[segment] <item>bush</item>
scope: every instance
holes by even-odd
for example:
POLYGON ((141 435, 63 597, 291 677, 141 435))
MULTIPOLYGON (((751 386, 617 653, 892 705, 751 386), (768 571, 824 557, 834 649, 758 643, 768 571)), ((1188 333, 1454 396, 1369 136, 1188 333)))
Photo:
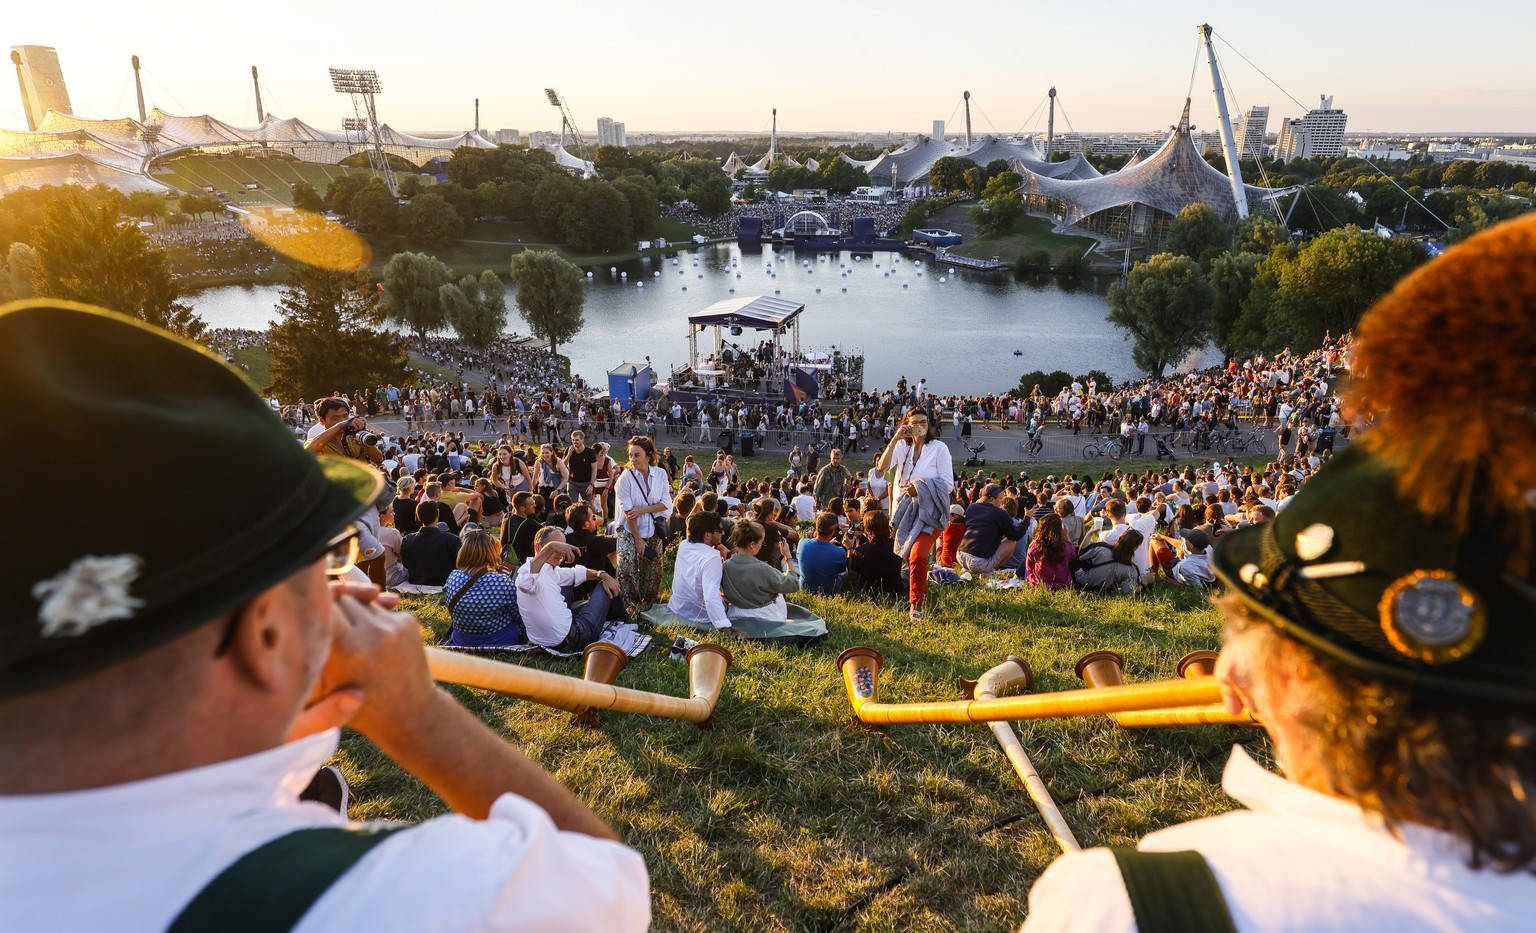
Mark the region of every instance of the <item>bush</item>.
POLYGON ((1048 251, 1041 249, 1032 252, 1020 255, 1015 264, 1014 272, 1018 279, 1038 279, 1050 274, 1052 270, 1052 258, 1048 251))

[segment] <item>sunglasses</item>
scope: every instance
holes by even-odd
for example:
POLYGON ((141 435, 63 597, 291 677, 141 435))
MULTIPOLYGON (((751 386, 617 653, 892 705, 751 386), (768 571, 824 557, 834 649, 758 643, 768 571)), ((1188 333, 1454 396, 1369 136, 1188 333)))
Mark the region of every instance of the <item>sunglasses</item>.
MULTIPOLYGON (((326 563, 326 575, 331 578, 340 577, 356 566, 360 555, 359 530, 355 524, 350 524, 326 543, 323 557, 326 563)), ((227 653, 233 642, 238 615, 232 615, 227 623, 214 652, 214 658, 221 657, 227 653)))

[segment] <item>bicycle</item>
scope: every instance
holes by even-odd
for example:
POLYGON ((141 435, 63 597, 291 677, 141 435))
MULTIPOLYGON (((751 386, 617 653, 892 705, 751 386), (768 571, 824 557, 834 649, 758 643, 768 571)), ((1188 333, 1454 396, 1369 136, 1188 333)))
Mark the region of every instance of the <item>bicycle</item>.
POLYGON ((1088 444, 1084 447, 1082 452, 1085 459, 1092 460, 1107 455, 1118 461, 1124 454, 1124 446, 1120 437, 1111 435, 1100 441, 1088 444))
POLYGON ((1226 447, 1234 452, 1246 452, 1251 451, 1258 454, 1268 454, 1268 438, 1259 431, 1251 431, 1241 435, 1234 435, 1227 440, 1226 447))

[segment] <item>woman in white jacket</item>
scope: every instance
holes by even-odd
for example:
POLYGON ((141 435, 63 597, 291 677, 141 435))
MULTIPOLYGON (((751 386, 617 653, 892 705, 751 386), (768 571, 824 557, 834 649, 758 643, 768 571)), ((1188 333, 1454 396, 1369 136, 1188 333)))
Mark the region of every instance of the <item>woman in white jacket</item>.
POLYGON ((647 436, 637 436, 630 439, 628 450, 629 464, 618 480, 615 521, 619 560, 618 579, 625 602, 637 612, 649 608, 656 600, 661 580, 664 549, 664 532, 673 507, 669 477, 664 467, 658 465, 655 443, 647 436))

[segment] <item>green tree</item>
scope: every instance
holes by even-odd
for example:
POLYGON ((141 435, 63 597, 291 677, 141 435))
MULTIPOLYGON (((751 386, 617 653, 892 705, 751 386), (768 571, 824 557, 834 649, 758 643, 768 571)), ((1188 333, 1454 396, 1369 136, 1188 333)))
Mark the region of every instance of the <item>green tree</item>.
POLYGON ((1196 262, 1186 257, 1162 252, 1133 267, 1125 284, 1115 283, 1109 289, 1109 321, 1129 334, 1134 340, 1132 354, 1134 363, 1160 379, 1168 367, 1177 363, 1191 352, 1205 346, 1209 338, 1211 294, 1196 262))
POLYGON ((564 242, 562 227, 567 209, 579 199, 580 183, 562 172, 547 177, 539 183, 532 196, 532 210, 541 234, 550 241, 564 242))
POLYGON ((402 198, 413 199, 423 192, 424 186, 420 175, 412 174, 406 174, 399 178, 397 186, 398 195, 402 198))
POLYGON ((188 194, 182 196, 179 201, 179 209, 184 213, 190 216, 196 217, 203 214, 215 214, 223 212, 225 208, 224 203, 215 197, 207 195, 188 194))
POLYGON ((626 198, 628 205, 628 215, 631 226, 631 235, 637 239, 652 239, 660 233, 660 201, 657 186, 653 180, 643 175, 627 175, 613 182, 614 189, 626 198))
POLYGON ((1185 256, 1205 263, 1213 254, 1227 249, 1231 245, 1232 231, 1213 207, 1205 203, 1197 202, 1184 206, 1172 221, 1169 230, 1168 250, 1176 255, 1185 256))
POLYGON ((975 162, 967 158, 952 156, 944 156, 935 161, 930 171, 929 183, 934 190, 940 192, 961 191, 968 190, 969 186, 966 176, 967 171, 977 167, 975 162))
POLYGON ((456 282, 441 286, 439 293, 448 324, 465 343, 475 347, 486 347, 505 329, 507 312, 504 287, 493 271, 488 270, 479 277, 468 275, 456 282))
POLYGON ((301 181, 291 186, 291 199, 293 207, 298 210, 319 214, 324 213, 327 208, 326 201, 310 183, 301 181))
POLYGON ((342 388, 403 382, 407 372, 406 344, 394 333, 380 330, 386 319, 377 290, 365 271, 342 271, 303 264, 292 267, 278 306, 280 318, 267 332, 274 392, 285 398, 313 399, 342 388))
POLYGON ((409 238, 417 244, 430 249, 442 249, 463 235, 464 223, 458 212, 441 197, 435 194, 421 194, 399 210, 400 224, 409 238))
POLYGON ((598 147, 593 158, 594 167, 600 176, 611 181, 619 178, 631 163, 630 152, 624 147, 608 145, 598 147))
POLYGON ((1014 271, 1017 278, 1027 280, 1036 280, 1050 274, 1052 269, 1052 258, 1050 253, 1042 248, 1026 253, 1021 253, 1015 263, 1014 271))
POLYGON ((165 252, 151 248, 137 225, 123 222, 117 206, 80 190, 60 189, 48 205, 43 226, 34 233, 35 266, 32 283, 37 296, 75 300, 125 314, 195 340, 206 326, 187 304, 179 302, 180 289, 172 277, 165 252))
POLYGON ((730 185, 723 175, 717 174, 699 184, 690 193, 691 199, 700 213, 705 216, 712 217, 723 215, 729 210, 731 197, 730 185))
POLYGON ((347 172, 332 181, 326 191, 325 199, 327 207, 332 211, 344 217, 352 217, 352 202, 355 196, 369 186, 373 179, 370 175, 360 172, 347 172))
POLYGON ((1005 170, 992 175, 987 182, 982 192, 982 198, 989 200, 1006 194, 1017 193, 1024 181, 1021 173, 1005 170))
POLYGON ((133 192, 128 196, 125 212, 130 216, 142 219, 146 218, 161 219, 168 213, 169 207, 167 201, 159 195, 149 192, 133 192))
POLYGON ((1354 327, 1364 311, 1427 257, 1421 248, 1408 240, 1384 238, 1350 227, 1328 231, 1297 248, 1279 247, 1257 266, 1253 288, 1244 303, 1240 325, 1246 333, 1263 333, 1261 349, 1272 350, 1287 347, 1305 353, 1321 345, 1325 332, 1337 336, 1354 327))
POLYGON ((400 221, 400 209, 397 199, 381 181, 367 187, 353 197, 350 206, 350 213, 361 233, 377 235, 385 235, 393 233, 398 229, 400 221))
POLYGON ((420 338, 441 328, 445 322, 444 310, 440 300, 439 289, 451 281, 451 273, 444 263, 432 256, 413 252, 401 252, 392 257, 383 269, 382 278, 385 311, 389 320, 399 324, 420 338))
POLYGON ((1249 217, 1239 223, 1235 235, 1234 252, 1247 252, 1265 255, 1273 248, 1286 240, 1285 231, 1275 219, 1266 214, 1251 213, 1249 217))
POLYGON ((823 185, 832 193, 847 194, 859 187, 870 186, 870 181, 867 171, 862 167, 853 165, 836 156, 830 156, 824 161, 819 170, 823 185))
POLYGON ((932 207, 931 203, 924 199, 917 199, 903 215, 901 222, 901 228, 903 232, 909 235, 915 230, 922 228, 927 221, 932 207))
POLYGON ((553 252, 525 250, 513 256, 510 267, 510 275, 516 291, 516 302, 520 312, 534 335, 550 342, 552 355, 557 353, 559 344, 574 337, 583 327, 583 308, 586 288, 580 269, 553 252))
POLYGON ((1245 351, 1256 351, 1259 347, 1242 347, 1238 338, 1238 323, 1241 317, 1243 304, 1252 289, 1258 265, 1265 257, 1253 252, 1232 253, 1224 252, 1211 260, 1208 279, 1212 294, 1212 339, 1225 357, 1234 357, 1245 351))

